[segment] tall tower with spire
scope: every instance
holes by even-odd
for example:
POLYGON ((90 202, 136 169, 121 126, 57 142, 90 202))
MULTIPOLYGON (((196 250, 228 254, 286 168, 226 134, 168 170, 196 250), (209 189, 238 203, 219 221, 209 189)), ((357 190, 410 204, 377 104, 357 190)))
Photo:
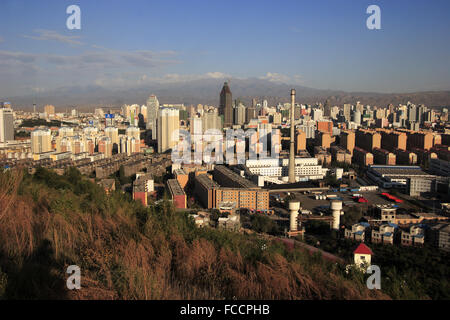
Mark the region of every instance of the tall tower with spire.
POLYGON ((219 109, 220 115, 224 115, 224 122, 223 126, 226 127, 231 127, 233 123, 233 119, 232 98, 232 94, 228 84, 228 82, 225 82, 221 92, 220 95, 220 102, 219 109))
POLYGON ((289 166, 288 170, 289 177, 288 182, 290 183, 294 183, 296 182, 295 175, 295 137, 294 139, 295 133, 295 97, 296 93, 295 89, 291 89, 291 101, 290 122, 290 143, 289 162, 289 166))

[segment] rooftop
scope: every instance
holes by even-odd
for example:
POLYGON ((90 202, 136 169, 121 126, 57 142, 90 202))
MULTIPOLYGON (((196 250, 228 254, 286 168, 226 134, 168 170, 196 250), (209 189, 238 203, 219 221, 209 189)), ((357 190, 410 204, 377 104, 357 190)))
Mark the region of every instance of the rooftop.
POLYGON ((402 177, 406 178, 406 176, 433 176, 425 172, 418 166, 391 166, 375 165, 371 165, 368 170, 374 171, 380 175, 394 177, 402 177))
POLYGON ((356 254, 366 254, 373 255, 373 253, 371 249, 364 244, 362 242, 354 251, 353 253, 356 254))
POLYGON ((209 176, 205 174, 201 174, 196 177, 197 181, 203 185, 205 187, 209 189, 216 188, 220 187, 220 185, 213 180, 208 177, 209 176))
POLYGON ((183 189, 181 187, 177 179, 170 179, 168 180, 167 181, 167 185, 172 195, 185 195, 185 193, 183 189))

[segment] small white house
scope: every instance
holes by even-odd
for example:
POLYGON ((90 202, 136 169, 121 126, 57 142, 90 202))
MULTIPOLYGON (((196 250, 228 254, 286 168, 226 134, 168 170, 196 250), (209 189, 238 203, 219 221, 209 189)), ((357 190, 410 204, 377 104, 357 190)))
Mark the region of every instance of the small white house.
POLYGON ((354 251, 354 263, 357 267, 362 268, 364 268, 364 266, 368 266, 367 267, 371 265, 371 257, 373 253, 369 247, 368 247, 363 243, 361 243, 354 251))

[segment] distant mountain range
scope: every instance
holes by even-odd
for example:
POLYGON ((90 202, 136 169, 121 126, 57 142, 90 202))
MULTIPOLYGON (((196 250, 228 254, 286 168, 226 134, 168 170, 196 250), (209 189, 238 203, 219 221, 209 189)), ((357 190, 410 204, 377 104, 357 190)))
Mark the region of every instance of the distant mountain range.
POLYGON ((150 94, 156 94, 161 104, 166 103, 205 104, 218 106, 219 100, 219 94, 224 82, 228 80, 233 94, 233 99, 240 99, 245 105, 250 105, 252 98, 257 98, 259 102, 263 99, 267 99, 270 106, 280 102, 290 102, 290 89, 295 87, 297 94, 297 102, 311 104, 329 99, 331 104, 338 105, 345 103, 356 103, 356 101, 370 105, 385 106, 391 103, 395 104, 411 102, 417 104, 424 104, 429 107, 450 106, 450 91, 437 91, 406 93, 349 92, 317 89, 268 81, 254 78, 244 79, 233 79, 205 79, 173 83, 156 83, 143 87, 128 89, 111 89, 98 86, 84 86, 64 87, 42 93, 18 97, 0 98, 0 101, 6 100, 12 102, 13 107, 17 109, 30 110, 35 102, 41 111, 44 104, 52 104, 59 110, 76 107, 80 110, 88 110, 96 107, 117 108, 124 104, 144 104, 150 94))

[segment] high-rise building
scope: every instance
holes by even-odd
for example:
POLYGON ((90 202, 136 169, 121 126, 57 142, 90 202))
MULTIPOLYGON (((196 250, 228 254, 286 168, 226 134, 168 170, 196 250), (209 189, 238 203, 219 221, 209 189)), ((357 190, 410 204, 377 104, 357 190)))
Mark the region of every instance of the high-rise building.
MULTIPOLYGON (((315 121, 321 121, 323 116, 323 113, 321 109, 314 108, 312 111, 312 119, 315 121)), ((297 119, 300 117, 296 117, 297 119)))
POLYGON ((160 108, 157 121, 158 135, 158 152, 162 153, 174 147, 178 142, 178 138, 175 133, 179 130, 179 110, 172 108, 160 108))
POLYGON ((305 150, 306 150, 306 133, 301 130, 297 130, 296 139, 296 147, 297 155, 300 151, 305 150))
POLYGON ((342 131, 340 137, 340 144, 343 148, 347 150, 353 155, 353 151, 355 147, 355 134, 353 131, 345 130, 347 131, 342 131))
POLYGON ((112 152, 113 146, 111 139, 108 137, 102 137, 99 142, 98 145, 98 152, 103 153, 105 157, 110 157, 112 156, 112 152))
POLYGON ((118 144, 119 142, 118 128, 116 127, 107 127, 105 130, 105 135, 110 138, 112 144, 118 144))
POLYGON ((257 117, 256 107, 249 107, 248 109, 247 107, 246 114, 246 122, 249 123, 251 119, 256 119, 257 117))
POLYGON ((10 140, 14 140, 14 120, 13 111, 9 108, 0 108, 0 142, 5 142, 10 140))
POLYGON ((233 123, 233 119, 232 98, 232 94, 227 82, 225 82, 221 92, 220 95, 220 100, 219 113, 224 116, 224 127, 231 127, 233 123))
POLYGON ((37 154, 51 151, 52 149, 52 138, 50 129, 37 129, 31 132, 31 149, 32 153, 37 154))
POLYGON ((245 124, 246 116, 246 107, 242 104, 240 103, 239 105, 234 108, 234 124, 237 125, 241 125, 245 124))
POLYGON ((367 151, 371 151, 375 148, 381 148, 381 134, 373 130, 367 130, 359 129, 356 133, 356 146, 367 151))
POLYGON ((407 120, 411 122, 416 122, 417 120, 417 109, 416 105, 412 104, 410 104, 408 105, 407 114, 407 120))
POLYGON ((216 108, 212 109, 210 109, 206 112, 203 115, 202 119, 202 123, 203 133, 209 129, 213 129, 221 131, 222 129, 222 122, 220 117, 216 108))
POLYGON ((324 111, 323 115, 327 117, 332 117, 332 107, 328 99, 325 102, 324 107, 324 111))
POLYGON ((344 114, 345 121, 351 121, 351 105, 349 104, 344 104, 343 109, 343 116, 344 114))
POLYGON ((55 114, 55 107, 52 105, 46 105, 44 108, 44 113, 45 113, 47 117, 52 116, 56 115, 55 114))
POLYGON ((148 99, 147 102, 147 129, 152 130, 152 139, 155 140, 157 139, 157 120, 158 118, 160 105, 158 100, 156 96, 152 94, 148 99))
POLYGON ((146 105, 142 105, 140 109, 140 114, 142 114, 143 118, 145 123, 147 123, 147 119, 148 115, 147 111, 147 107, 146 105))
POLYGON ((126 135, 131 138, 135 138, 136 140, 140 140, 140 129, 137 127, 133 126, 129 126, 126 130, 126 135))
POLYGON ((328 133, 332 134, 333 130, 333 122, 331 121, 317 121, 317 130, 320 132, 328 133))

